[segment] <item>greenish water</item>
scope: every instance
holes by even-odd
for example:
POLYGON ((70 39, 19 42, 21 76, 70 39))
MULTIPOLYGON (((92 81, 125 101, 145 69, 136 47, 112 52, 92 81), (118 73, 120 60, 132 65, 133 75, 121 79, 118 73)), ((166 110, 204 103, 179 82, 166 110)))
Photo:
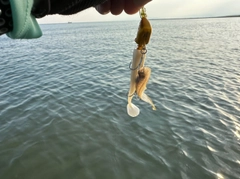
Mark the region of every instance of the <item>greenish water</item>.
POLYGON ((240 175, 240 63, 239 55, 240 51, 240 22, 238 17, 229 19, 212 19, 152 21, 153 31, 151 42, 148 46, 146 65, 152 68, 152 73, 146 93, 152 98, 157 107, 157 111, 152 111, 151 106, 134 97, 134 104, 138 105, 141 110, 140 115, 136 118, 129 117, 126 112, 127 96, 129 86, 130 72, 128 66, 132 56, 132 51, 135 47, 134 39, 137 31, 138 22, 116 22, 42 25, 44 37, 34 40, 11 40, 6 37, 1 37, 0 52, 0 179, 7 179, 17 178, 26 179, 63 179, 67 178, 76 179, 179 179, 238 179, 240 175))

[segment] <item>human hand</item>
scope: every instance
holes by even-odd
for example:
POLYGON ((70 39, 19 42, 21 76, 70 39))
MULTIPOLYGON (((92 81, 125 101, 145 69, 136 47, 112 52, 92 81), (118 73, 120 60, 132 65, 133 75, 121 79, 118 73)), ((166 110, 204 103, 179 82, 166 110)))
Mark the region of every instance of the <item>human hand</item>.
POLYGON ((139 9, 152 0, 107 0, 107 1, 95 7, 97 11, 101 14, 106 14, 110 12, 114 15, 120 15, 123 10, 128 14, 134 14, 139 11, 139 9))

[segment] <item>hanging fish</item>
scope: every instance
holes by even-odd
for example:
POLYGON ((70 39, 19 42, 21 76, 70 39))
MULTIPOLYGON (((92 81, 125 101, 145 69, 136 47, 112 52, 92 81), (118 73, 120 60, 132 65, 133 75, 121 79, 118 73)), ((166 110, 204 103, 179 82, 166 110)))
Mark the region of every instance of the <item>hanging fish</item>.
POLYGON ((128 95, 128 101, 127 110, 128 114, 132 117, 135 117, 139 115, 140 111, 140 110, 137 106, 132 103, 132 99, 135 94, 137 94, 139 98, 148 103, 152 105, 152 109, 156 111, 156 108, 151 99, 145 94, 145 90, 147 89, 147 84, 149 80, 151 74, 151 70, 149 67, 145 67, 144 65, 146 57, 147 49, 146 51, 146 46, 149 42, 152 31, 152 28, 150 23, 147 19, 146 17, 146 13, 144 8, 143 7, 140 11, 141 20, 139 26, 137 36, 135 40, 135 41, 138 45, 137 49, 134 49, 133 53, 133 57, 130 68, 131 70, 130 87, 128 95))

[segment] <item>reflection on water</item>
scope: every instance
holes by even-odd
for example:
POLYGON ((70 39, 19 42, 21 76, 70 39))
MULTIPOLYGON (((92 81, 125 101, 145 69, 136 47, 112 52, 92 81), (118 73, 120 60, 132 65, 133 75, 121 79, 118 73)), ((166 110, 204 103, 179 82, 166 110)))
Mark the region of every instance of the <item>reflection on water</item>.
POLYGON ((0 178, 8 179, 17 178, 104 178, 115 178, 188 179, 210 179, 214 178, 235 179, 239 178, 240 157, 239 153, 240 99, 239 81, 240 77, 239 48, 240 41, 238 28, 239 24, 238 18, 231 19, 206 19, 190 20, 152 21, 153 33, 148 49, 146 65, 152 68, 152 75, 148 85, 147 93, 156 104, 157 111, 152 111, 151 107, 145 104, 141 100, 134 98, 141 109, 140 115, 136 118, 129 117, 126 112, 127 97, 130 73, 128 66, 131 59, 138 22, 86 23, 74 24, 42 25, 44 37, 34 40, 11 40, 1 36, 0 74, 0 178))

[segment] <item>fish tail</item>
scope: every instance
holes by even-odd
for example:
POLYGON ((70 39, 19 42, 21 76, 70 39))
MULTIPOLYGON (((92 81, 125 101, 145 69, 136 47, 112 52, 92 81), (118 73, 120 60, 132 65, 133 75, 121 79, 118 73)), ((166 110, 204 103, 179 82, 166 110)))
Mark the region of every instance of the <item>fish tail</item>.
POLYGON ((154 104, 153 103, 153 102, 150 97, 148 97, 144 92, 141 97, 142 100, 150 104, 151 105, 153 110, 156 110, 156 108, 154 104))

